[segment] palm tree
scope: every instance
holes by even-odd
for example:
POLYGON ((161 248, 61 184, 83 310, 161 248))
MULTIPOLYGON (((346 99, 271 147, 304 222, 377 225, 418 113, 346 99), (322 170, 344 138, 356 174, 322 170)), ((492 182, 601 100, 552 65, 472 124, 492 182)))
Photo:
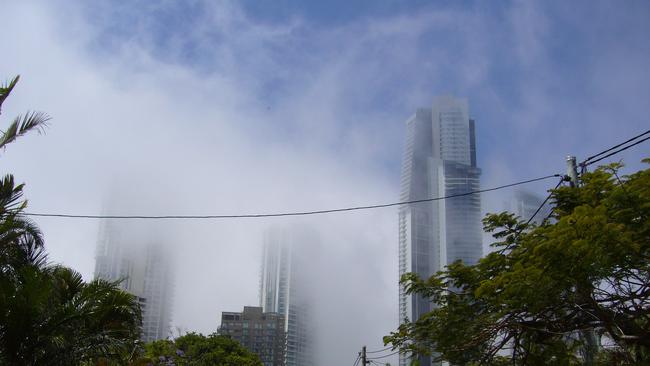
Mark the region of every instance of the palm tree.
POLYGON ((126 360, 134 347, 140 334, 141 315, 139 305, 133 296, 120 290, 116 283, 98 280, 85 283, 79 273, 69 268, 58 266, 50 266, 40 267, 28 265, 18 269, 17 282, 12 284, 4 280, 2 294, 6 300, 0 310, 3 316, 0 334, 0 364, 27 365, 66 365, 87 362, 93 363, 100 359, 115 360, 126 360))
POLYGON ((119 360, 126 358, 133 349, 140 334, 141 312, 138 304, 134 296, 120 290, 117 283, 100 280, 84 283, 79 273, 64 267, 55 267, 51 270, 50 295, 48 305, 50 310, 42 314, 37 344, 34 355, 34 364, 78 364, 82 362, 95 362, 100 359, 119 360))
MULTIPOLYGON (((23 198, 23 184, 15 184, 13 175, 7 175, 0 180, 0 364, 23 365, 74 365, 86 363, 95 363, 101 360, 123 362, 131 354, 140 334, 141 314, 139 305, 135 297, 120 290, 117 283, 98 280, 85 283, 79 273, 69 268, 48 264, 42 234, 33 221, 23 215, 27 203, 23 198)), ((29 112, 22 116, 17 116, 0 137, 0 149, 4 150, 8 144, 30 131, 42 132, 50 117, 40 112, 29 112)), ((18 76, 0 87, 0 108, 19 80, 18 76)))
MULTIPOLYGON (((23 184, 15 185, 13 175, 6 175, 0 181, 0 347, 2 347, 1 358, 10 363, 22 363, 19 356, 22 352, 6 352, 8 351, 29 348, 27 344, 31 339, 28 335, 33 330, 32 321, 37 312, 35 308, 40 302, 35 298, 46 296, 46 291, 41 291, 47 282, 44 278, 44 269, 46 262, 46 255, 44 251, 42 234, 34 223, 20 214, 26 206, 26 201, 22 200, 23 192, 23 184)), ((46 124, 48 117, 42 113, 36 112, 16 117, 7 130, 3 131, 0 137, 0 148, 5 149, 7 145, 31 130, 41 130, 46 124)), ((19 78, 17 75, 12 81, 0 87, 0 108, 18 82, 19 78)))
MULTIPOLYGON (((2 266, 0 273, 5 274, 5 270, 10 270, 11 266, 5 268, 7 264, 12 264, 11 261, 17 260, 24 264, 32 263, 38 265, 43 265, 46 259, 43 249, 43 241, 41 233, 34 223, 20 214, 28 203, 22 199, 24 184, 15 185, 13 175, 7 175, 0 179, 0 262, 2 266)), ((42 132, 50 118, 42 112, 28 112, 23 117, 19 116, 14 119, 7 130, 3 131, 0 137, 0 149, 4 150, 8 144, 30 131, 34 130, 42 132)), ((2 105, 18 82, 20 76, 16 76, 10 82, 0 86, 0 114, 2 109, 2 105)))
MULTIPOLYGON (((45 264, 46 260, 41 232, 33 222, 20 214, 28 203, 22 199, 24 184, 15 185, 13 175, 7 175, 0 179, 0 277, 16 275, 12 270, 21 266, 31 264, 38 266, 45 264)), ((31 130, 37 130, 40 134, 50 118, 42 112, 27 112, 23 117, 19 116, 14 119, 7 130, 3 131, 0 137, 0 149, 5 149, 7 145, 31 130)), ((8 83, 0 86, 0 113, 3 104, 20 79, 18 75, 8 83)))

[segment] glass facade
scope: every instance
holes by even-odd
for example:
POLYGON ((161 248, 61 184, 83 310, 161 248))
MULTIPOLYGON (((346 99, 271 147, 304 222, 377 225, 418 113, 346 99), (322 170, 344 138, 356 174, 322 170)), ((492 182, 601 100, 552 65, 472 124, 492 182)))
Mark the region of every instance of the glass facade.
POLYGON ((113 222, 105 221, 101 223, 96 255, 95 277, 111 281, 121 281, 119 287, 137 297, 142 309, 142 340, 146 342, 167 338, 170 334, 171 307, 173 291, 171 269, 165 252, 159 243, 151 242, 147 243, 140 237, 127 235, 137 230, 127 224, 117 225, 113 222))
MULTIPOLYGON (((480 169, 476 167, 475 122, 470 119, 466 100, 449 97, 438 97, 434 101, 431 109, 418 109, 414 115, 406 121, 406 139, 402 167, 400 201, 411 201, 466 193, 480 189, 480 169)), ((475 263, 482 255, 482 241, 480 221, 481 208, 480 195, 474 194, 450 199, 404 205, 399 209, 399 275, 413 271, 425 279, 455 260, 461 260, 466 263, 475 263)), ((407 320, 414 320, 431 310, 430 300, 416 295, 407 295, 401 285, 399 292, 399 319, 401 324, 407 320)), ((431 357, 419 357, 420 365, 432 365, 431 357)), ((409 365, 409 359, 401 355, 400 365, 409 365)))
POLYGON ((537 214, 535 214, 544 201, 545 199, 531 192, 520 190, 516 190, 510 202, 504 209, 510 211, 520 218, 520 220, 526 221, 535 215, 531 222, 540 225, 551 213, 550 207, 547 203, 543 205, 537 214))
POLYGON ((309 300, 307 292, 307 285, 304 280, 308 269, 309 257, 306 253, 306 249, 312 246, 318 238, 316 234, 303 228, 273 228, 265 233, 260 281, 260 304, 265 312, 276 312, 283 315, 285 320, 284 328, 286 332, 286 366, 307 366, 312 364, 311 337, 309 330, 309 300))

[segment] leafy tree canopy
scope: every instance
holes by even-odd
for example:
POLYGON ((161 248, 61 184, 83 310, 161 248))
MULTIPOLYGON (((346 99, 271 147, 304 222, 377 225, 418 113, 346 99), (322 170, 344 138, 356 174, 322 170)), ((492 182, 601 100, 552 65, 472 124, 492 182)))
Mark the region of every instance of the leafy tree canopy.
POLYGON ((180 365, 205 366, 209 365, 232 366, 261 366, 262 364, 258 356, 248 351, 236 341, 224 336, 213 334, 206 336, 195 333, 189 333, 173 340, 161 340, 152 342, 145 345, 145 356, 152 365, 165 365, 169 364, 180 365))
POLYGON ((435 357, 456 364, 550 364, 566 365, 582 363, 623 364, 647 364, 650 359, 650 170, 646 169, 628 176, 619 176, 620 164, 612 164, 582 175, 580 187, 562 187, 551 191, 553 207, 552 218, 539 226, 526 223, 510 213, 490 214, 484 220, 484 229, 494 235, 493 251, 473 266, 456 262, 426 280, 412 273, 402 276, 401 283, 410 294, 418 294, 430 298, 435 308, 418 320, 407 322, 383 340, 408 352, 429 354, 435 349, 435 357))

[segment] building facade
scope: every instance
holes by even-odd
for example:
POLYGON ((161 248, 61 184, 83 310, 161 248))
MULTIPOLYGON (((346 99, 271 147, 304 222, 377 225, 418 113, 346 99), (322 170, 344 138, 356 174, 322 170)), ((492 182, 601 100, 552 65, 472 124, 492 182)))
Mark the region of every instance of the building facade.
POLYGON ((311 307, 307 290, 308 257, 306 253, 307 249, 311 247, 317 239, 317 235, 308 229, 295 227, 287 228, 280 228, 276 227, 266 231, 264 239, 262 264, 260 274, 260 305, 265 312, 275 312, 283 315, 285 320, 284 328, 287 336, 286 366, 308 366, 312 364, 313 355, 312 348, 313 333, 310 329, 310 311, 311 307))
POLYGON ((531 192, 523 190, 516 190, 509 204, 504 208, 508 211, 513 213, 520 218, 520 220, 526 221, 533 217, 531 222, 540 225, 551 213, 550 205, 547 203, 542 206, 545 199, 531 192))
POLYGON ((264 312, 261 307, 251 307, 245 306, 243 312, 222 312, 221 325, 218 330, 218 334, 230 337, 238 342, 245 348, 259 356, 264 366, 285 366, 286 341, 284 328, 285 320, 283 314, 264 312))
POLYGON ((167 338, 170 334, 173 288, 170 264, 166 252, 160 242, 148 239, 146 235, 139 236, 134 234, 137 230, 125 224, 108 221, 103 221, 101 225, 96 255, 95 277, 111 281, 121 281, 119 287, 137 297, 142 309, 142 334, 141 339, 146 342, 167 338))
MULTIPOLYGON (((418 109, 414 115, 406 121, 406 139, 402 168, 400 201, 410 201, 462 194, 480 189, 480 171, 476 162, 475 123, 469 116, 467 100, 445 96, 435 98, 431 109, 418 109)), ((481 204, 480 194, 471 194, 447 199, 402 205, 399 212, 399 274, 413 272, 426 279, 457 259, 469 264, 476 263, 482 255, 481 204)), ((416 295, 407 295, 402 285, 399 289, 399 323, 416 320, 431 309, 431 301, 416 295)), ((431 357, 420 356, 419 362, 421 366, 432 365, 431 357)), ((400 365, 406 366, 410 362, 408 357, 400 355, 400 365)))

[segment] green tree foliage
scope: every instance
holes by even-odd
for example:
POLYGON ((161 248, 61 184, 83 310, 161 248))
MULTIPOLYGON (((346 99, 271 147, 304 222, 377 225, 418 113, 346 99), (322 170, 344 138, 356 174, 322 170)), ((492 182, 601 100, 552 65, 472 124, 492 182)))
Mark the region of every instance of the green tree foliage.
POLYGON ((248 351, 236 341, 224 336, 212 334, 207 337, 196 333, 189 333, 174 340, 161 340, 152 342, 145 345, 145 358, 154 365, 166 365, 171 364, 181 366, 181 365, 204 366, 210 365, 231 366, 261 366, 262 364, 258 356, 248 351))
MULTIPOLYGON (((23 199, 23 185, 14 183, 14 176, 8 175, 0 179, 0 365, 72 365, 95 363, 99 360, 127 360, 140 333, 141 314, 136 298, 118 289, 117 284, 100 280, 84 283, 80 274, 71 269, 48 263, 42 235, 37 226, 22 214, 28 203, 23 199)), ((41 112, 32 112, 15 119, 0 137, 0 148, 4 149, 10 143, 30 131, 41 131, 49 118, 41 112)), ((18 76, 9 83, 0 87, 0 108, 16 85, 18 76)))
POLYGON ((456 364, 551 364, 566 365, 584 363, 621 364, 648 364, 650 360, 650 171, 646 169, 629 176, 619 177, 620 164, 613 164, 582 175, 580 187, 562 187, 551 192, 554 208, 552 218, 540 226, 530 225, 509 213, 488 215, 484 220, 484 228, 497 240, 492 245, 495 250, 470 267, 457 261, 427 280, 408 273, 400 279, 408 293, 422 295, 431 299, 436 308, 420 319, 405 323, 383 340, 408 352, 429 354, 433 348, 437 352, 434 356, 456 364), (596 338, 602 339, 603 347, 597 347, 596 338), (498 351, 508 349, 509 357, 498 351))

